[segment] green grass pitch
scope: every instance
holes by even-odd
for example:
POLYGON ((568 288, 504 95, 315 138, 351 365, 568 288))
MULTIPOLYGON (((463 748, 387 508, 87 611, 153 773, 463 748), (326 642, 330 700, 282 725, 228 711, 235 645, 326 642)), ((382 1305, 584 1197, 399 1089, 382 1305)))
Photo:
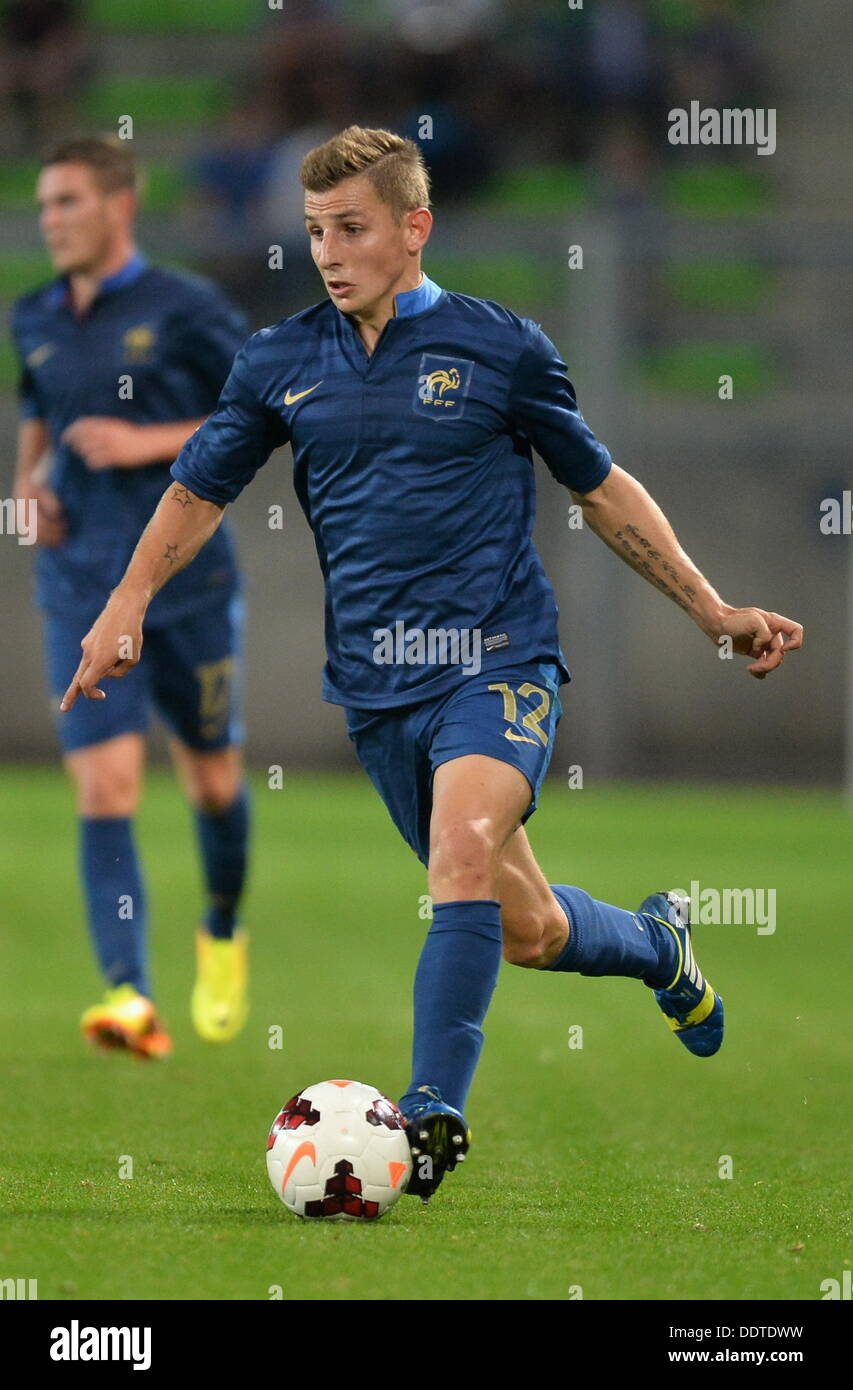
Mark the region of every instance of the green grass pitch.
POLYGON ((725 1047, 714 1060, 693 1059, 672 1037, 646 988, 638 982, 537 974, 504 966, 470 1103, 474 1142, 468 1164, 447 1180, 428 1209, 404 1196, 384 1220, 371 1226, 300 1223, 277 1202, 265 1173, 265 1134, 281 1103, 302 1086, 332 1076, 352 1076, 398 1096, 407 1081, 411 981, 425 924, 417 914, 425 877, 364 777, 294 776, 278 791, 255 778, 255 857, 246 917, 253 936, 253 1013, 245 1033, 231 1046, 214 1049, 194 1036, 188 1014, 200 880, 188 813, 169 777, 151 774, 139 830, 148 873, 157 996, 177 1045, 173 1060, 157 1065, 88 1052, 77 1033, 79 1013, 101 995, 78 900, 70 793, 58 770, 7 768, 0 835, 4 926, 2 951, 3 1159, 0 1186, 0 1278, 37 1278, 40 1299, 267 1300, 279 1285, 284 1300, 569 1300, 687 1300, 821 1299, 821 1280, 839 1277, 853 1256, 846 1190, 852 1150, 845 1105, 850 1064, 849 1001, 839 973, 848 948, 850 824, 836 798, 819 792, 633 788, 571 790, 549 782, 530 837, 551 880, 577 882, 597 896, 631 907, 659 887, 705 885, 777 889, 777 931, 762 935, 747 924, 696 928, 697 957, 725 1000, 729 1026, 725 1047), (284 1029, 281 1051, 267 1046, 274 1026, 284 1029), (570 1028, 583 1028, 583 1048, 569 1048, 570 1028), (133 1159, 133 1178, 118 1176, 124 1155, 133 1159), (725 1155, 731 1157, 733 1177, 719 1177, 725 1155))

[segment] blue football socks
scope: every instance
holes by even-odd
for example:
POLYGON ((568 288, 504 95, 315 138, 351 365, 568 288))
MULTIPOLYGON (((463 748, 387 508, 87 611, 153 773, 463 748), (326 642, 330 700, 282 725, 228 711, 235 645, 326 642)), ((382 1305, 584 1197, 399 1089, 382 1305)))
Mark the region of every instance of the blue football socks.
POLYGON ((570 926, 570 936, 564 950, 548 968, 555 971, 574 972, 590 976, 627 976, 641 979, 656 988, 665 987, 672 981, 678 966, 678 946, 674 934, 648 914, 637 914, 596 900, 583 890, 573 886, 551 884, 551 889, 567 916, 570 926))
POLYGON ((141 993, 150 997, 150 988, 147 976, 145 895, 139 862, 133 838, 131 822, 128 818, 98 818, 80 817, 80 863, 91 935, 103 974, 111 988, 129 982, 141 993))
POLYGON ((249 798, 245 783, 232 803, 224 812, 215 814, 197 810, 195 814, 206 886, 210 899, 205 921, 206 930, 215 938, 232 938, 237 922, 237 912, 246 877, 249 824, 249 798))
POLYGON ((425 1085, 437 1088, 445 1102, 462 1111, 483 1044, 482 1024, 496 986, 502 954, 500 903, 489 900, 445 902, 435 905, 432 925, 422 948, 414 983, 414 1031, 412 1081, 400 1104, 403 1111, 420 1100, 418 1088, 425 1085))

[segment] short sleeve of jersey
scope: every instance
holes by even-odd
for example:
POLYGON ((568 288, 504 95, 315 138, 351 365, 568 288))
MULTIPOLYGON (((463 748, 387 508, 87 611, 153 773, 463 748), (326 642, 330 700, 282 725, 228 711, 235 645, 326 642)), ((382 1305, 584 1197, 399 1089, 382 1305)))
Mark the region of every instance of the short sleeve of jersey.
POLYGON ((524 345, 512 377, 508 406, 511 423, 521 429, 557 480, 571 490, 581 494, 590 492, 603 482, 612 467, 611 455, 585 422, 578 407, 573 385, 567 376, 567 369, 555 346, 543 331, 530 320, 524 320, 524 345))
POLYGON ((45 413, 39 401, 35 383, 31 372, 23 358, 18 343, 15 317, 13 316, 11 326, 12 335, 18 357, 20 369, 18 379, 19 414, 23 420, 44 419, 45 413))
POLYGON ((186 442, 170 470, 172 477, 202 498, 223 505, 234 501, 275 449, 289 440, 285 423, 259 399, 249 383, 250 370, 247 361, 252 338, 237 354, 214 411, 186 442))
POLYGON ((186 309, 182 309, 175 323, 172 351, 185 362, 210 393, 212 401, 217 397, 227 377, 236 353, 249 336, 249 325, 244 315, 221 294, 212 289, 208 294, 201 295, 186 309))

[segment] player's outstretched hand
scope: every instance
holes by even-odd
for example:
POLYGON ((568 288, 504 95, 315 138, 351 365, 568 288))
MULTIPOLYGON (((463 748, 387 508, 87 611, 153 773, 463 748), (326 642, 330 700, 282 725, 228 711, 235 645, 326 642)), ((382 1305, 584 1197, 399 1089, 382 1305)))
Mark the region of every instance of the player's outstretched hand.
POLYGON ((750 656, 753 660, 746 670, 757 679, 764 679, 767 674, 781 666, 787 652, 801 648, 803 641, 803 626, 778 614, 754 608, 730 609, 721 621, 717 640, 723 636, 731 637, 734 651, 741 655, 750 656))
POLYGON ((65 712, 71 709, 80 694, 89 699, 106 699, 106 693, 98 688, 99 681, 106 677, 122 677, 139 662, 142 648, 142 621, 144 614, 138 604, 125 599, 116 591, 81 643, 84 654, 71 682, 60 703, 60 711, 65 712))

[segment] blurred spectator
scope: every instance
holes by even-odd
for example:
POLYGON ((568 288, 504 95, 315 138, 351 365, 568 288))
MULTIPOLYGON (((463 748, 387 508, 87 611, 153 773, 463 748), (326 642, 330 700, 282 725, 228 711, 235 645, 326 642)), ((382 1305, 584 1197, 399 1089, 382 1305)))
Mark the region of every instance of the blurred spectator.
POLYGON ((271 109, 276 128, 283 135, 301 126, 328 120, 336 125, 349 123, 356 118, 352 110, 353 82, 357 59, 357 43, 353 29, 330 0, 291 0, 265 31, 264 52, 259 64, 258 83, 271 109))
POLYGON ((287 23, 268 28, 266 51, 261 65, 260 82, 272 108, 275 137, 264 197, 258 214, 257 234, 264 247, 282 246, 283 268, 275 277, 268 273, 265 254, 261 272, 268 308, 274 292, 274 318, 291 313, 322 297, 323 288, 312 260, 304 222, 303 192, 298 176, 303 157, 313 148, 350 123, 363 121, 358 98, 358 76, 361 62, 358 35, 330 0, 297 0, 287 6, 287 23))
POLYGON ((275 132, 269 111, 255 99, 245 99, 223 117, 218 135, 192 162, 191 172, 201 203, 206 205, 213 215, 209 222, 209 233, 236 249, 258 243, 258 214, 266 194, 275 147, 275 132))
POLYGON ((692 22, 684 30, 671 36, 667 44, 670 106, 688 108, 691 101, 697 100, 703 105, 717 108, 762 105, 757 89, 763 80, 757 65, 750 34, 730 0, 693 0, 694 13, 692 22))
POLYGON ((470 34, 450 50, 440 55, 409 46, 403 37, 391 43, 377 55, 369 122, 384 125, 419 143, 431 176, 434 199, 440 203, 471 196, 489 175, 502 152, 494 147, 499 141, 504 118, 492 112, 489 101, 485 101, 481 72, 486 72, 493 81, 492 51, 488 37, 470 34))
POLYGON ((652 174, 652 151, 663 138, 666 127, 665 78, 660 55, 659 34, 644 0, 601 0, 590 12, 587 40, 588 77, 587 82, 588 129, 595 130, 591 151, 609 201, 621 206, 634 206, 647 200, 652 174))
POLYGON ((420 145, 430 175, 433 201, 440 206, 473 196, 487 180, 496 167, 495 151, 488 130, 474 126, 457 104, 427 98, 406 111, 401 111, 392 127, 402 135, 420 145), (423 115, 428 116, 429 126, 423 121, 423 115))
POLYGON ((326 293, 314 264, 304 220, 304 193, 299 178, 300 163, 310 150, 333 136, 340 126, 327 121, 322 124, 299 126, 283 138, 276 147, 271 167, 271 174, 259 226, 266 247, 281 246, 283 263, 280 272, 273 278, 266 269, 263 276, 266 295, 274 288, 276 318, 292 313, 322 298, 326 293))
POLYGON ((644 0, 600 0, 589 14, 588 53, 593 109, 632 115, 643 120, 656 109, 664 79, 659 53, 659 32, 644 0))
POLYGON ((588 9, 570 10, 567 5, 544 5, 538 0, 504 0, 496 33, 496 46, 499 62, 494 72, 490 72, 505 164, 511 166, 532 162, 547 164, 562 158, 573 163, 585 155, 588 142, 588 125, 583 118, 587 107, 588 64, 587 53, 588 9))
POLYGON ((430 54, 446 54, 475 38, 486 36, 500 8, 498 0, 385 0, 392 29, 403 43, 414 51, 430 54))
POLYGON ((71 108, 86 67, 86 44, 80 22, 82 7, 78 0, 4 0, 0 14, 0 104, 11 112, 11 121, 2 123, 11 131, 16 154, 27 155, 57 134, 62 126, 73 122, 71 108))
POLYGON ((731 0, 683 0, 677 11, 649 0, 596 0, 577 9, 547 0, 291 0, 267 19, 250 90, 195 162, 194 173, 206 219, 208 249, 217 253, 211 272, 241 296, 261 322, 294 311, 322 295, 304 229, 299 169, 306 152, 350 123, 392 128, 421 144, 438 206, 468 198, 492 175, 524 165, 571 164, 589 172, 596 200, 627 212, 646 208, 654 197, 659 169, 672 150, 666 138, 668 110, 697 99, 710 106, 737 105, 747 89, 755 105, 757 76, 749 35, 731 0), (284 270, 271 277, 267 266, 270 246, 282 246, 284 270))

